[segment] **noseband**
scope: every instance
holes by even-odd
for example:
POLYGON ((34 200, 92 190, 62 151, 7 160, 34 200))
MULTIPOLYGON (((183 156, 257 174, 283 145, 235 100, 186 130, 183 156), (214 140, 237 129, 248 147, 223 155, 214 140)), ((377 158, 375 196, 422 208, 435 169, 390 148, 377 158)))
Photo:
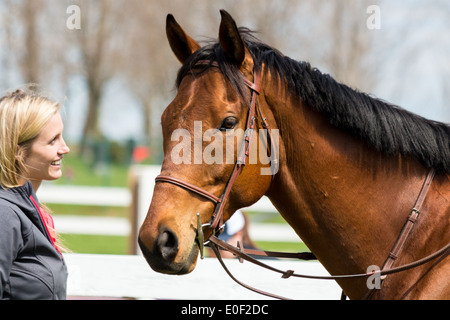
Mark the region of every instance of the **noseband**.
MULTIPOLYGON (((248 162, 251 138, 255 129, 255 125, 257 112, 260 114, 262 127, 268 131, 268 154, 270 149, 269 145, 272 143, 270 128, 262 112, 258 102, 258 97, 260 90, 260 76, 261 74, 259 70, 255 70, 253 83, 244 77, 243 79, 246 85, 250 89, 251 97, 243 143, 242 143, 231 175, 222 194, 218 197, 211 193, 199 187, 172 176, 164 175, 160 175, 156 177, 155 182, 160 182, 169 183, 185 189, 197 194, 211 201, 216 205, 213 213, 209 222, 205 224, 201 224, 199 214, 198 219, 197 241, 200 249, 201 256, 203 257, 203 245, 205 242, 203 235, 203 227, 211 228, 213 235, 218 234, 223 227, 223 212, 224 208, 236 179, 239 175, 244 167, 248 162)), ((197 62, 196 66, 202 66, 219 67, 218 62, 202 60, 197 62)), ((278 159, 272 155, 270 159, 277 167, 278 163, 278 159)))

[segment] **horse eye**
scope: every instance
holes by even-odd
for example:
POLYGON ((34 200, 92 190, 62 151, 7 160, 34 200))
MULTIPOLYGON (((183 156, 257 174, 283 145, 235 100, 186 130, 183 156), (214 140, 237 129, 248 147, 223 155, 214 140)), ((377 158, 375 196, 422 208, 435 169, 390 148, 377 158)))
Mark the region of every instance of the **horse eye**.
POLYGON ((234 128, 238 122, 238 119, 234 118, 236 117, 229 117, 225 118, 221 125, 220 130, 222 131, 229 130, 234 128))

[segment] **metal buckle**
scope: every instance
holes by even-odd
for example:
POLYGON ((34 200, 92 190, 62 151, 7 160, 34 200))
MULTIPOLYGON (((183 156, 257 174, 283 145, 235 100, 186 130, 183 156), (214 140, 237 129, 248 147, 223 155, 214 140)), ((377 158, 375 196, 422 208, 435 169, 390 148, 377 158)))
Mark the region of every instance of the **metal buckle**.
POLYGON ((197 232, 196 241, 197 241, 200 253, 201 259, 204 259, 204 236, 203 227, 211 224, 208 223, 203 225, 201 224, 200 215, 201 214, 197 213, 197 232))
MULTIPOLYGON (((204 236, 203 228, 206 227, 211 227, 211 222, 205 223, 207 224, 202 224, 200 218, 200 213, 197 213, 197 231, 196 240, 199 248, 201 260, 202 259, 203 261, 204 257, 204 247, 208 245, 210 242, 210 240, 205 241, 204 236)), ((216 236, 220 235, 223 231, 225 226, 224 224, 220 226, 213 230, 212 235, 216 236)))

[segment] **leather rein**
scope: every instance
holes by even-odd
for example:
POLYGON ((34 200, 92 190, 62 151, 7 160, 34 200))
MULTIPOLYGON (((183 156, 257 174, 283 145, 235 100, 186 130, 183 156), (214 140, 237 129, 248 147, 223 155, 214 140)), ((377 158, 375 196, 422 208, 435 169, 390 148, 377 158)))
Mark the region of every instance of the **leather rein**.
MULTIPOLYGON (((314 254, 309 252, 290 253, 248 249, 243 248, 238 241, 237 248, 218 238, 224 227, 223 216, 223 211, 235 181, 248 161, 251 137, 255 128, 257 113, 260 115, 262 127, 269 131, 268 144, 272 142, 270 128, 259 106, 258 97, 260 90, 261 73, 258 69, 254 74, 254 82, 250 81, 244 77, 244 81, 251 93, 251 97, 243 142, 239 151, 236 162, 230 177, 222 193, 219 197, 199 187, 172 176, 166 175, 160 175, 155 178, 155 183, 169 183, 188 190, 209 200, 215 204, 215 208, 209 222, 205 224, 201 224, 199 212, 197 215, 197 235, 196 239, 202 260, 204 256, 203 252, 206 245, 212 248, 221 265, 229 276, 240 285, 254 292, 274 298, 288 300, 287 298, 260 290, 245 284, 236 279, 228 269, 222 259, 219 249, 231 252, 242 262, 245 260, 267 269, 281 274, 283 279, 294 277, 325 280, 333 280, 369 277, 378 274, 382 282, 388 275, 415 268, 439 257, 445 258, 450 252, 450 243, 434 253, 414 262, 398 267, 392 267, 403 247, 420 213, 421 207, 425 199, 436 171, 432 168, 428 173, 415 204, 408 217, 397 240, 387 258, 381 271, 375 271, 367 273, 327 276, 319 276, 299 274, 291 270, 281 270, 268 265, 255 258, 257 256, 264 257, 298 259, 303 260, 317 260, 314 254), (205 240, 203 228, 211 229, 211 235, 205 240)), ((200 65, 219 68, 218 62, 202 60, 195 65, 200 65)), ((370 298, 375 289, 368 290, 364 298, 370 298)), ((272 156, 270 160, 277 163, 278 159, 272 156)), ((342 292, 342 298, 347 297, 342 292)))

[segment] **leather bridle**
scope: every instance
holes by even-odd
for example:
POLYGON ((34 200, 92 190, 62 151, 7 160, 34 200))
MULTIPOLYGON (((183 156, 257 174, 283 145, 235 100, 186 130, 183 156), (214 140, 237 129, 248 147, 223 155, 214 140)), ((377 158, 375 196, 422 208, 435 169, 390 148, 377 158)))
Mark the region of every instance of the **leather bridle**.
MULTIPOLYGON (((408 237, 418 218, 421 213, 421 208, 430 187, 436 170, 432 169, 428 172, 418 197, 400 233, 383 266, 381 271, 373 271, 365 273, 328 276, 322 276, 308 275, 296 273, 292 270, 280 270, 257 260, 255 256, 298 259, 303 260, 316 260, 314 254, 307 252, 292 253, 280 252, 274 252, 258 250, 250 250, 241 247, 239 243, 235 247, 212 235, 209 239, 216 256, 227 273, 235 282, 248 289, 263 295, 278 299, 289 300, 287 298, 260 290, 245 284, 236 279, 227 268, 220 255, 219 248, 232 253, 239 258, 242 263, 245 260, 262 267, 275 272, 280 273, 283 279, 294 277, 321 280, 337 280, 348 279, 367 278, 376 274, 380 279, 380 287, 387 275, 401 272, 415 268, 438 258, 440 258, 439 262, 446 258, 450 253, 450 243, 433 253, 416 261, 397 267, 393 267, 393 264, 401 252, 408 237)), ((376 289, 369 289, 362 299, 369 299, 376 291, 376 289)), ((344 300, 346 296, 343 291, 340 299, 344 300)))
MULTIPOLYGON (((219 252, 219 248, 230 252, 237 256, 241 262, 245 260, 270 270, 282 274, 282 278, 296 277, 314 279, 330 280, 349 279, 368 277, 377 273, 383 281, 387 275, 415 268, 439 257, 443 260, 450 252, 450 243, 439 250, 421 259, 399 267, 392 267, 404 245, 420 213, 421 207, 424 201, 436 171, 432 168, 428 173, 414 206, 409 215, 399 236, 383 266, 382 270, 367 273, 329 276, 315 276, 298 274, 291 270, 286 271, 277 269, 258 260, 253 256, 258 256, 282 258, 294 258, 304 260, 317 260, 313 253, 308 252, 292 253, 257 250, 251 250, 243 248, 239 244, 235 247, 218 238, 224 226, 223 217, 223 211, 235 181, 248 162, 251 138, 255 128, 257 113, 260 115, 262 127, 268 131, 267 151, 271 162, 275 165, 278 172, 278 155, 270 155, 270 144, 273 143, 271 135, 270 127, 262 113, 258 100, 258 96, 260 92, 261 75, 260 70, 255 70, 253 82, 243 77, 246 86, 250 89, 251 97, 243 142, 241 145, 234 168, 222 194, 218 197, 206 190, 175 177, 166 175, 160 175, 156 177, 155 182, 160 183, 169 183, 188 190, 209 200, 215 204, 215 208, 209 222, 205 224, 201 223, 199 214, 197 212, 197 235, 196 239, 202 259, 204 245, 209 245, 213 250, 227 274, 235 281, 242 286, 260 294, 279 299, 287 299, 287 298, 260 290, 242 283, 233 276, 224 263, 219 252), (211 235, 205 240, 203 228, 211 229, 211 235)), ((219 67, 218 62, 202 60, 195 65, 200 66, 219 67)), ((364 298, 370 298, 375 290, 368 290, 364 298)), ((343 292, 341 299, 346 297, 343 292)))
MULTIPOLYGON (((175 177, 166 175, 160 175, 156 177, 155 182, 159 182, 170 183, 195 193, 211 201, 215 204, 215 208, 209 222, 205 224, 201 224, 199 216, 198 217, 198 232, 197 241, 203 258, 203 245, 205 241, 203 238, 203 228, 208 228, 212 230, 212 235, 216 235, 220 232, 224 225, 223 218, 223 214, 224 208, 227 202, 232 188, 237 178, 240 174, 244 166, 248 164, 250 148, 250 143, 252 139, 253 132, 255 132, 257 112, 261 116, 261 126, 268 131, 268 136, 267 151, 271 162, 274 167, 278 165, 278 160, 276 155, 270 154, 270 146, 272 143, 271 130, 259 106, 258 97, 260 90, 260 70, 255 70, 253 83, 244 77, 243 79, 246 86, 250 89, 251 97, 244 136, 232 173, 221 195, 218 197, 210 192, 192 184, 175 177)), ((196 66, 205 66, 220 67, 215 61, 202 60, 196 63, 196 66)))

